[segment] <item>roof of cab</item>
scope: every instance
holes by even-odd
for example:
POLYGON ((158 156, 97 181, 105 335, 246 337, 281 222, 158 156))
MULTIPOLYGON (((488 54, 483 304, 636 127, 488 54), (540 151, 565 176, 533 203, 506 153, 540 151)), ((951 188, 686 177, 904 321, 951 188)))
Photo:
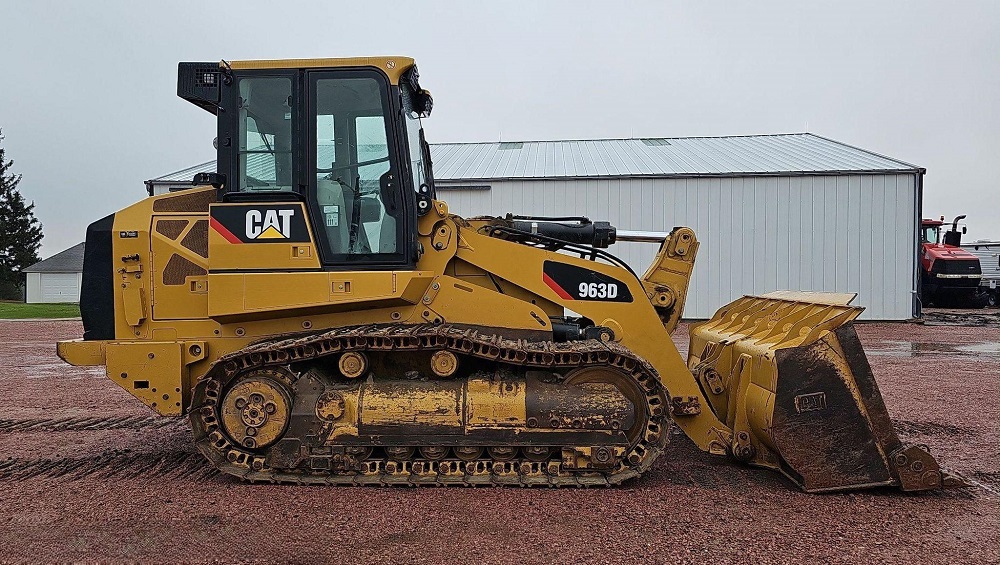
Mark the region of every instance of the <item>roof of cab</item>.
POLYGON ((350 67, 374 67, 378 68, 387 74, 392 84, 397 84, 404 71, 414 65, 414 58, 399 56, 375 56, 372 57, 328 58, 232 61, 228 62, 232 69, 286 69, 309 68, 350 67))

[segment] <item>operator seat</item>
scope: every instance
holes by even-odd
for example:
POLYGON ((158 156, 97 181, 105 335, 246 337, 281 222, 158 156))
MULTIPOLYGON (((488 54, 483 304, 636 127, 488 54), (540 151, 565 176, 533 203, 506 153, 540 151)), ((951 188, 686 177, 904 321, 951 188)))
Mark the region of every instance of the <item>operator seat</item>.
POLYGON ((350 220, 353 216, 353 191, 338 181, 324 177, 317 180, 317 203, 321 212, 322 226, 324 230, 332 252, 336 254, 345 254, 349 252, 350 230, 350 220))

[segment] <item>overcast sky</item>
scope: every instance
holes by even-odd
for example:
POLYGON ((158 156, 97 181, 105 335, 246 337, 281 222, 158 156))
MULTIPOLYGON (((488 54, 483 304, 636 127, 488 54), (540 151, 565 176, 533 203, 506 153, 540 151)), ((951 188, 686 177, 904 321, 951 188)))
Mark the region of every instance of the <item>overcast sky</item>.
POLYGON ((693 2, 343 2, 57 2, 0 0, 0 120, 7 155, 24 178, 20 187, 44 225, 43 258, 83 240, 86 224, 145 196, 143 181, 213 159, 214 116, 176 97, 176 62, 395 54, 416 57, 423 85, 435 94, 434 115, 425 122, 429 142, 513 140, 613 138, 812 132, 927 168, 923 214, 928 217, 968 214, 969 238, 1000 239, 1000 193, 997 173, 1000 137, 1000 1, 971 2, 693 2))

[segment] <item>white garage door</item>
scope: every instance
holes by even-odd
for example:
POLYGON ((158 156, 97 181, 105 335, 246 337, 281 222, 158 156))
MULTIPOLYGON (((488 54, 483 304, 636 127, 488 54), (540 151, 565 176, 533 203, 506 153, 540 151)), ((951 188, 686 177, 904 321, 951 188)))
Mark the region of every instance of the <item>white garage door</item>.
POLYGON ((40 302, 55 303, 78 302, 80 296, 79 277, 79 273, 41 273, 40 282, 40 302))

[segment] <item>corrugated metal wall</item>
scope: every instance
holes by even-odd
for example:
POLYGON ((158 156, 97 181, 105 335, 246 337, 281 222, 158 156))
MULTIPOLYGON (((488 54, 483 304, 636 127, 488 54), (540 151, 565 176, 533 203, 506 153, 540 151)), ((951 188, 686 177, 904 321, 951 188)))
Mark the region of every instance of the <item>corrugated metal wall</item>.
MULTIPOLYGON (((511 213, 529 215, 584 215, 596 220, 607 220, 620 229, 668 231, 674 226, 687 225, 697 232, 701 245, 685 311, 687 318, 708 318, 720 306, 742 295, 784 289, 859 292, 856 303, 868 308, 861 318, 873 320, 899 320, 912 318, 916 247, 916 174, 861 174, 836 176, 775 176, 708 178, 545 180, 498 180, 473 184, 490 184, 491 190, 449 190, 441 182, 438 197, 448 202, 450 210, 464 216, 511 213)), ((628 262, 640 276, 655 254, 655 244, 616 243, 610 250, 628 262)))

